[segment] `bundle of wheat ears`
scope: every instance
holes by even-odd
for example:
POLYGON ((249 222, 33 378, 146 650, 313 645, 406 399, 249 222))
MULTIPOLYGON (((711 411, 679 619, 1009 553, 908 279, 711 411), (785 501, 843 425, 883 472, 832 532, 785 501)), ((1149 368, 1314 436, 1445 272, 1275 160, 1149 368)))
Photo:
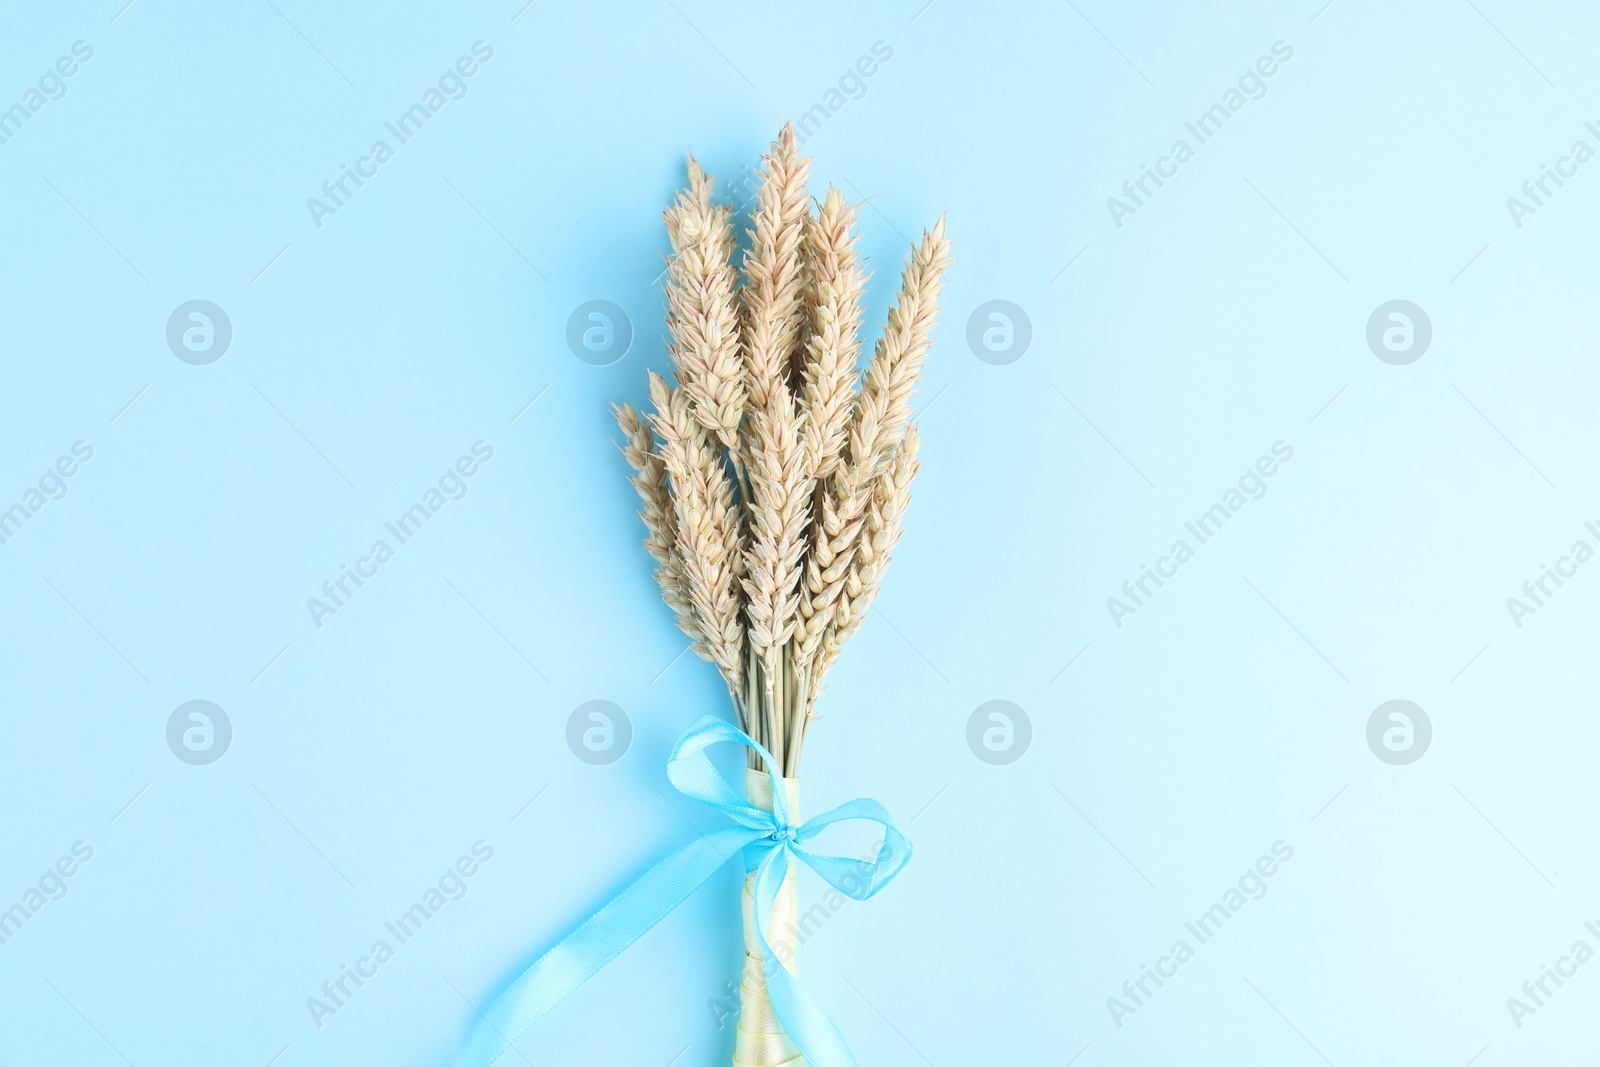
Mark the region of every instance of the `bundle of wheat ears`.
MULTIPOLYGON (((792 127, 786 125, 764 159, 760 189, 738 272, 731 209, 713 201, 714 177, 688 159, 689 186, 664 214, 671 247, 667 272, 667 320, 675 382, 650 374, 653 415, 646 419, 627 403, 615 408, 648 536, 664 598, 696 652, 722 672, 741 728, 771 753, 785 782, 789 815, 798 822, 800 756, 824 675, 866 615, 897 542, 918 462, 910 403, 927 356, 950 251, 942 218, 909 253, 897 300, 866 367, 858 374, 866 274, 855 231, 857 209, 832 186, 818 206, 807 193, 808 159, 797 152, 792 127)), ((774 1014, 755 933, 758 920, 784 966, 793 971, 798 899, 792 867, 770 916, 753 915, 754 870, 746 875, 743 897, 745 956, 734 1067, 798 1064, 801 1057, 774 1014)), ((750 749, 745 791, 752 805, 773 810, 772 787, 756 753, 750 749)))
POLYGON ((918 437, 910 405, 928 353, 950 251, 942 217, 909 253, 897 300, 866 367, 857 376, 866 276, 855 230, 857 210, 832 185, 819 205, 807 193, 809 159, 799 154, 789 125, 763 158, 760 190, 738 272, 731 209, 712 200, 714 177, 688 159, 689 186, 664 214, 671 245, 666 281, 669 346, 676 382, 649 375, 654 414, 647 420, 626 403, 615 408, 648 534, 646 541, 666 603, 697 653, 717 666, 727 684, 741 728, 772 752, 786 778, 794 778, 823 677, 870 607, 898 538, 916 470, 918 437))

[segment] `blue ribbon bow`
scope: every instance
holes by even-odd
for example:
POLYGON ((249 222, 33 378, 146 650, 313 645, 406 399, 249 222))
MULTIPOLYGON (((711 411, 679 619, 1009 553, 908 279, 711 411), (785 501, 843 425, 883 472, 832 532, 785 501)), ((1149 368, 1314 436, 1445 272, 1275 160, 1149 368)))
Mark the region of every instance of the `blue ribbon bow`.
POLYGON ((682 793, 722 811, 740 825, 708 833, 661 861, 532 964, 481 1014, 457 1067, 489 1067, 534 1023, 674 910, 730 859, 744 851, 751 868, 757 870, 754 893, 757 939, 766 978, 768 998, 787 1035, 811 1067, 858 1067, 838 1027, 775 958, 764 929, 794 857, 816 871, 827 883, 852 899, 866 900, 896 876, 911 857, 911 847, 880 803, 867 799, 851 800, 796 827, 790 821, 786 788, 772 756, 764 747, 728 722, 708 715, 697 720, 677 743, 667 765, 668 780, 682 793), (713 766, 705 749, 727 740, 740 742, 759 753, 772 784, 773 812, 753 807, 713 766), (885 839, 874 861, 814 853, 803 844, 836 822, 866 820, 882 825, 885 839))

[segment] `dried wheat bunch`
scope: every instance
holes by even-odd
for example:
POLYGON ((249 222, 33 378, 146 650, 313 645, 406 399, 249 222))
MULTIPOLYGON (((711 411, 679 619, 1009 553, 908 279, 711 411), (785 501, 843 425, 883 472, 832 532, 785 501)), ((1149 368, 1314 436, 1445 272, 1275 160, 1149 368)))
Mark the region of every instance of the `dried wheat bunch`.
POLYGON ((857 210, 831 185, 819 205, 806 192, 810 160, 798 153, 791 126, 785 126, 764 159, 745 252, 736 271, 732 213, 712 199, 714 179, 689 157, 688 184, 664 214, 671 249, 666 270, 667 321, 674 382, 650 375, 653 414, 648 421, 625 403, 614 408, 621 430, 663 596, 695 652, 717 666, 728 685, 741 727, 769 749, 793 778, 824 675, 869 610, 898 539, 916 471, 918 439, 910 405, 929 351, 951 247, 942 218, 911 250, 886 327, 858 377, 866 275, 856 236, 857 210))

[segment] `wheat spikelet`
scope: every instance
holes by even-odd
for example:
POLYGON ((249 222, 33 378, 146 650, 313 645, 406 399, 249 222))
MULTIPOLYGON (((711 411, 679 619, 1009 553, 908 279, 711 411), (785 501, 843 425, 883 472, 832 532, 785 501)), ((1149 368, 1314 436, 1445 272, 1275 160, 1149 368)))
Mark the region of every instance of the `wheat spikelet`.
POLYGON ((703 655, 720 669, 738 706, 742 706, 744 635, 737 584, 741 536, 730 483, 718 448, 692 415, 687 395, 652 372, 650 376, 650 392, 656 411, 652 421, 661 440, 659 454, 669 476, 678 555, 683 573, 682 591, 692 605, 706 647, 703 655))
POLYGON ((734 247, 730 208, 710 202, 716 176, 706 174, 691 155, 688 161, 689 187, 663 215, 673 250, 668 262, 668 326, 672 341, 668 349, 677 370, 677 378, 698 422, 728 447, 736 448, 745 399, 744 373, 740 353, 732 255, 734 247))
POLYGON ((806 558, 802 594, 794 642, 794 655, 797 665, 804 667, 811 663, 818 650, 834 605, 843 589, 859 536, 869 494, 863 491, 851 491, 841 495, 825 488, 816 495, 819 503, 817 518, 812 528, 810 550, 806 558))

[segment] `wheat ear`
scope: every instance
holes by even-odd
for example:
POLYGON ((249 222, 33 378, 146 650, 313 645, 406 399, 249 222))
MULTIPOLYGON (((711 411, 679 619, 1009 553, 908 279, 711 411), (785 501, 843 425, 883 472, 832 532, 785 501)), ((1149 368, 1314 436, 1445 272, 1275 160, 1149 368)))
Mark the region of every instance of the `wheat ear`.
POLYGON ((813 690, 833 658, 819 663, 825 632, 832 631, 835 651, 842 642, 834 616, 851 569, 879 474, 898 448, 910 415, 909 403, 927 355, 950 250, 942 218, 909 254, 896 304, 890 308, 887 327, 875 348, 852 412, 847 444, 835 471, 818 494, 820 503, 806 566, 805 597, 795 651, 796 663, 809 668, 813 690))
POLYGON ((653 422, 660 441, 659 454, 670 479, 677 550, 683 573, 682 589, 693 607, 706 646, 702 655, 716 665, 724 676, 737 707, 743 709, 744 628, 740 618, 737 573, 740 563, 740 530, 731 487, 719 447, 693 417, 685 391, 671 388, 662 377, 650 372, 650 392, 655 411, 653 422))
POLYGON ((807 299, 809 334, 804 372, 805 427, 803 440, 806 465, 817 489, 811 492, 814 512, 792 653, 796 666, 804 671, 818 649, 826 619, 839 589, 856 533, 859 510, 844 506, 830 494, 827 481, 840 465, 855 399, 855 367, 860 348, 861 299, 866 282, 852 232, 856 212, 831 185, 817 215, 808 221, 805 246, 808 281, 807 299))
POLYGON ((765 159, 750 239, 751 245, 743 259, 744 285, 741 291, 745 313, 744 351, 749 413, 760 415, 772 394, 787 387, 789 361, 800 335, 802 304, 801 244, 808 205, 806 188, 809 160, 797 154, 792 125, 785 125, 765 159))
POLYGON ((823 521, 814 555, 819 567, 808 568, 807 583, 813 614, 807 625, 806 641, 813 695, 840 648, 856 630, 874 595, 886 550, 881 542, 887 537, 889 548, 898 536, 898 515, 909 498, 908 484, 915 471, 915 434, 904 448, 911 400, 930 346, 944 275, 951 262, 943 217, 909 255, 896 304, 889 311, 887 326, 863 375, 863 385, 853 413, 845 461, 824 500, 823 521))
POLYGON ((682 191, 664 216, 673 252, 668 261, 667 282, 669 349, 680 388, 685 392, 696 420, 730 449, 737 449, 746 389, 740 352, 734 269, 731 262, 734 246, 730 208, 710 201, 716 177, 705 172, 691 155, 688 161, 689 189, 682 191))
MULTIPOLYGON (((743 259, 744 345, 747 400, 744 452, 750 491, 745 571, 746 613, 752 652, 761 667, 761 692, 769 710, 782 703, 784 648, 793 632, 808 510, 802 443, 804 415, 787 383, 791 355, 798 342, 803 309, 801 247, 808 210, 806 183, 808 161, 797 153, 792 126, 786 124, 765 160, 749 250, 743 259)), ((772 738, 781 739, 781 715, 773 714, 772 738)))
POLYGON ((648 425, 631 405, 625 403, 612 408, 624 436, 621 449, 634 474, 630 479, 641 499, 641 515, 647 530, 644 546, 658 565, 655 576, 678 627, 689 639, 697 654, 709 658, 705 637, 686 591, 682 562, 677 553, 676 523, 665 464, 655 452, 655 439, 648 425))
POLYGON ((919 443, 916 425, 909 425, 904 432, 900 447, 875 481, 855 554, 836 606, 823 635, 812 677, 812 699, 820 689, 820 679, 837 657, 841 648, 860 625, 877 594, 880 582, 900 537, 903 517, 910 500, 910 485, 919 468, 917 453, 919 443))
POLYGON ((764 409, 751 419, 752 457, 748 471, 751 492, 750 533, 743 580, 750 641, 762 664, 764 690, 770 697, 781 682, 785 647, 794 631, 800 596, 801 558, 805 548, 809 511, 804 455, 801 445, 803 417, 797 412, 794 397, 783 387, 769 397, 764 409))
POLYGON ((898 447, 911 413, 910 402, 927 356, 938 310, 944 275, 951 262, 949 241, 945 236, 945 220, 941 217, 931 232, 924 231, 920 244, 912 250, 905 268, 896 304, 889 309, 887 325, 864 374, 862 391, 853 414, 849 444, 849 463, 862 469, 858 484, 869 484, 898 447))
POLYGON ((861 303, 866 283, 852 229, 856 221, 855 208, 831 185, 817 214, 807 219, 804 247, 808 285, 806 293, 808 336, 803 364, 802 394, 807 418, 804 443, 809 477, 825 480, 839 464, 855 395, 855 366, 860 350, 861 303))

